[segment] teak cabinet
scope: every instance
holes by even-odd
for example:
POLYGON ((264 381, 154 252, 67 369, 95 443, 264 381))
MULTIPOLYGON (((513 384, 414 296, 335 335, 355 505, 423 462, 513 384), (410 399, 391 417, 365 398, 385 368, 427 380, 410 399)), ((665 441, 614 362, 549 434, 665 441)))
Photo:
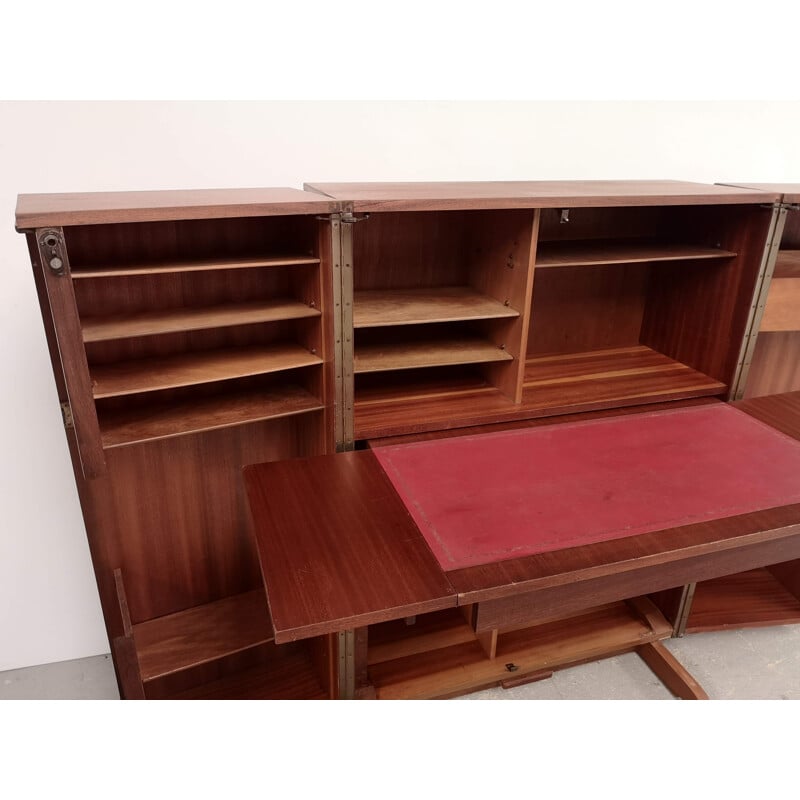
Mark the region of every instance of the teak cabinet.
MULTIPOLYGON (((272 492, 291 474, 285 490, 319 522, 319 536, 340 535, 339 544, 318 539, 321 551, 406 547, 383 537, 367 506, 343 511, 330 497, 385 497, 389 507, 400 501, 363 465, 369 453, 343 454, 391 442, 709 403, 739 398, 761 317, 759 306, 787 202, 780 191, 671 182, 473 183, 469 184, 308 184, 305 190, 283 189, 19 196, 16 226, 26 234, 115 667, 123 697, 294 697, 368 696, 376 675, 393 673, 410 657, 421 677, 442 646, 475 646, 492 657, 465 682, 442 676, 426 689, 385 678, 380 696, 443 696, 502 681, 494 664, 499 647, 515 648, 530 678, 545 642, 583 641, 555 666, 651 643, 685 627, 695 583, 681 580, 649 591, 616 589, 599 603, 573 608, 560 599, 548 613, 522 614, 512 626, 502 606, 464 605, 428 568, 429 551, 388 557, 383 584, 398 595, 359 626, 350 619, 308 627, 303 636, 281 635, 264 594, 265 579, 274 617, 279 605, 310 610, 320 598, 305 595, 301 575, 269 577, 263 530, 255 535, 241 470, 248 465, 276 462, 272 492), (330 456, 318 463, 358 464, 337 491, 326 466, 317 476, 315 456, 330 456)), ((777 577, 765 569, 740 579, 778 587, 795 606, 800 583, 790 565, 777 577)), ((650 664, 664 662, 665 650, 642 650, 650 664)), ((352 571, 352 593, 358 594, 359 575, 352 571)))

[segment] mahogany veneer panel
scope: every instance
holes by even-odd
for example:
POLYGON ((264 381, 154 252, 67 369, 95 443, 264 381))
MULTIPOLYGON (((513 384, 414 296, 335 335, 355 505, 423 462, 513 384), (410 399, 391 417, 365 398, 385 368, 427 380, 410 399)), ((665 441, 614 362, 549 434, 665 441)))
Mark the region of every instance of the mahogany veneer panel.
POLYGON ((105 267, 72 267, 71 274, 72 279, 90 279, 152 275, 189 272, 264 268, 269 267, 297 266, 318 264, 321 259, 307 256, 285 256, 281 257, 257 258, 225 258, 178 262, 170 262, 134 265, 129 264, 105 267))
POLYGON ((769 626, 777 624, 800 623, 800 601, 795 597, 766 569, 757 569, 698 583, 694 595, 686 629, 687 633, 734 628, 769 626))
POLYGON ((551 208, 593 206, 677 205, 759 203, 772 202, 778 198, 778 192, 772 194, 724 186, 674 181, 531 181, 441 182, 306 183, 303 187, 342 201, 351 201, 355 210, 366 211, 551 208))
POLYGON ((294 385, 236 393, 169 403, 162 406, 121 409, 103 412, 100 417, 103 448, 109 448, 240 425, 261 420, 284 417, 324 409, 323 404, 306 390, 294 385))
POLYGON ((737 409, 750 415, 794 438, 800 440, 800 390, 788 393, 739 401, 733 404, 737 409))
POLYGON ((134 314, 121 314, 105 317, 82 317, 81 324, 84 343, 177 332, 242 325, 321 316, 321 311, 297 300, 285 299, 274 299, 247 303, 229 304, 200 308, 188 308, 141 312, 134 314))
POLYGON ((145 682, 219 658, 271 640, 272 631, 264 593, 259 589, 135 625, 133 630, 142 678, 145 682))
POLYGON ((734 257, 736 253, 718 248, 703 247, 676 243, 642 242, 635 240, 621 241, 569 241, 540 243, 537 250, 535 267, 540 268, 570 266, 584 266, 662 261, 702 260, 734 257))
POLYGON ((323 360, 296 344, 283 344, 258 347, 247 347, 188 353, 161 358, 145 359, 93 367, 91 371, 94 398, 103 398, 212 382, 321 364, 323 360))
POLYGON ((244 475, 262 571, 267 591, 277 644, 455 606, 455 594, 371 450, 323 457, 247 466, 244 475))
POLYGON ((18 196, 16 211, 16 229, 21 230, 47 226, 92 225, 110 223, 238 217, 273 216, 325 213, 333 210, 332 204, 319 196, 291 188, 247 188, 235 189, 178 190, 47 194, 24 194, 18 196))
POLYGON ((759 328, 760 332, 791 331, 800 331, 800 278, 777 278, 771 282, 763 317, 759 328))
POLYGON ((489 319, 519 317, 519 312, 490 297, 486 296, 466 287, 453 287, 401 290, 375 290, 354 292, 353 323, 355 328, 388 326, 476 319, 489 319))
POLYGON ((800 331, 791 331, 787 332, 765 332, 759 333, 747 378, 744 397, 748 399, 800 390, 800 331))
POLYGON ((170 700, 321 700, 328 699, 328 695, 320 681, 310 655, 299 650, 289 654, 277 653, 265 663, 250 667, 185 690, 168 695, 170 700))

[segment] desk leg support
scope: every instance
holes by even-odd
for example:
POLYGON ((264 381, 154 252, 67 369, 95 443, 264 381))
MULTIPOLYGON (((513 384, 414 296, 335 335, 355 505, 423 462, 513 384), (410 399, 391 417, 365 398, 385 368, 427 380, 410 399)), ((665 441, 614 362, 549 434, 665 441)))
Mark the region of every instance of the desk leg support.
POLYGON ((655 641, 638 647, 637 651, 640 656, 664 685, 678 698, 692 700, 709 699, 707 694, 700 685, 688 671, 663 644, 661 641, 655 641))

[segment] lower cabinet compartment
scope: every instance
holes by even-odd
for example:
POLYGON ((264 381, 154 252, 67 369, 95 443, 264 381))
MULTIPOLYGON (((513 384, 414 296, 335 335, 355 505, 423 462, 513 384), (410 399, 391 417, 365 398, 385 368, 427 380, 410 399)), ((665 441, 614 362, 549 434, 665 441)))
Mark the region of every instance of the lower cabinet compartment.
POLYGON ((730 629, 800 623, 800 562, 794 561, 701 582, 696 585, 686 626, 685 633, 694 633, 730 629))
POLYGON ((550 675, 554 670, 630 651, 671 636, 672 627, 648 599, 643 597, 607 604, 566 617, 528 627, 475 633, 470 621, 474 609, 470 606, 438 612, 407 620, 399 620, 370 627, 367 659, 369 677, 377 699, 427 699, 452 697, 493 686, 510 686, 550 675))

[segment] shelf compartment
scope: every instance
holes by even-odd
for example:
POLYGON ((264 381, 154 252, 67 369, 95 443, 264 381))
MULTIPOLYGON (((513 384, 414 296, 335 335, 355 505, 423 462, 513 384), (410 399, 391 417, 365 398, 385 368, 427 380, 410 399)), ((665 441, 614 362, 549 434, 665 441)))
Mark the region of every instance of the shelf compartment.
POLYGON ((320 410, 325 407, 320 401, 303 388, 291 384, 262 390, 230 393, 212 397, 170 402, 160 406, 149 406, 130 409, 116 409, 98 413, 100 423, 103 448, 107 449, 161 439, 208 431, 320 410))
POLYGON ((785 588, 766 567, 697 583, 686 628, 687 633, 800 623, 800 601, 785 588))
POLYGON ((535 268, 582 266, 696 260, 721 259, 736 257, 737 253, 723 249, 681 244, 631 240, 605 241, 584 241, 542 242, 538 245, 535 268))
POLYGON ((552 414, 564 411, 591 410, 622 404, 651 402, 723 394, 727 386, 644 345, 635 346, 532 358, 526 361, 522 404, 526 411, 545 411, 552 414))
POLYGON ((624 601, 596 608, 571 618, 499 634, 495 659, 489 659, 477 640, 421 652, 371 665, 368 671, 378 699, 429 699, 452 696, 498 685, 509 679, 518 679, 544 671, 550 671, 586 661, 599 659, 634 650, 641 645, 669 637, 672 628, 661 618, 654 626, 624 601), (511 673, 506 664, 512 664, 517 668, 511 673))
POLYGON ((781 249, 778 253, 773 275, 773 278, 800 278, 800 250, 790 249, 781 249))
POLYGON ((240 258, 206 259, 183 262, 167 262, 159 264, 141 264, 121 265, 117 267, 73 267, 70 272, 73 279, 107 278, 219 270, 246 269, 293 266, 320 264, 320 259, 312 256, 276 256, 267 258, 240 258))
POLYGON ((773 279, 770 285, 763 316, 760 327, 760 332, 795 332, 800 331, 800 277, 793 278, 781 278, 773 279))
POLYGON ((353 323, 355 328, 369 328, 467 320, 513 318, 519 316, 519 312, 495 299, 481 294, 467 287, 451 287, 397 290, 371 290, 354 292, 353 323))
POLYGON ((219 381, 321 364, 322 359, 299 345, 289 343, 285 344, 224 349, 201 352, 194 352, 160 358, 144 359, 93 367, 91 371, 94 398, 98 399, 219 381))
POLYGON ((321 311, 297 300, 287 299, 276 299, 268 301, 220 305, 211 307, 174 309, 104 317, 84 317, 81 322, 83 338, 85 343, 188 331, 298 319, 320 316, 321 311))
POLYGON ((142 681, 146 682, 198 666, 267 642, 274 638, 265 595, 261 589, 241 594, 134 625, 133 633, 142 681))
POLYGON ((441 366, 509 361, 514 360, 510 354, 489 342, 476 337, 459 337, 454 338, 402 343, 366 344, 356 346, 354 358, 354 372, 358 374, 441 366))

